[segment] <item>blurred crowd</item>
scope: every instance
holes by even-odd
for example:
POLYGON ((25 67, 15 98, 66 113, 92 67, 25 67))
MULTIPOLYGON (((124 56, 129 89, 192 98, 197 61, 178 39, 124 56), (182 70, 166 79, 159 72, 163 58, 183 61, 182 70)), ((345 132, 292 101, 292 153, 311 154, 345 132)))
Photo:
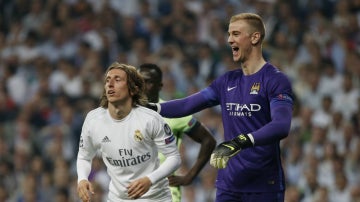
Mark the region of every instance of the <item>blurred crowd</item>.
MULTIPOLYGON (((281 142, 283 160, 287 185, 286 202, 360 202, 360 0, 140 0, 0 0, 0 202, 77 202, 75 164, 82 122, 86 113, 97 106, 103 87, 103 72, 114 60, 136 66, 146 62, 158 63, 164 72, 164 85, 161 97, 166 100, 183 97, 201 89, 218 76, 231 69, 239 68, 238 64, 233 64, 231 52, 227 43, 227 25, 231 16, 240 12, 254 12, 262 15, 267 27, 263 54, 267 60, 282 69, 291 79, 296 97, 292 125, 289 136, 281 142)), ((183 202, 213 202, 215 193, 214 184, 216 176, 216 170, 207 165, 192 184, 183 188, 183 202)), ((95 157, 90 178, 94 183, 96 195, 92 201, 102 201, 106 197, 108 178, 102 160, 95 157)), ((220 110, 215 107, 195 114, 211 131, 219 143, 223 138, 220 110)), ((197 156, 198 145, 185 137, 182 145, 183 163, 179 174, 191 166, 197 156)))

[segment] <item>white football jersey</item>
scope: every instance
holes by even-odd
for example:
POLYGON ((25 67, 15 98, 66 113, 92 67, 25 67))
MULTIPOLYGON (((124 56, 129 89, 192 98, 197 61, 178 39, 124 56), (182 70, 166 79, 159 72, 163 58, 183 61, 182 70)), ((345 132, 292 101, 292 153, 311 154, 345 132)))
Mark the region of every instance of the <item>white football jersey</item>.
MULTIPOLYGON (((151 110, 144 107, 139 106, 132 109, 128 116, 121 120, 115 120, 110 115, 108 109, 100 107, 89 112, 86 117, 83 126, 79 146, 78 159, 87 160, 90 164, 92 159, 99 150, 101 154, 104 162, 107 167, 107 171, 111 179, 109 187, 109 201, 124 201, 131 200, 127 194, 127 187, 131 181, 146 176, 155 181, 148 191, 137 201, 171 201, 171 196, 168 184, 167 176, 176 170, 168 170, 165 176, 158 180, 159 174, 152 176, 154 172, 159 166, 158 152, 164 153, 167 157, 174 156, 178 156, 180 162, 180 155, 174 140, 173 134, 170 128, 159 114, 151 110)), ((78 181, 88 178, 90 172, 78 165, 78 181)))

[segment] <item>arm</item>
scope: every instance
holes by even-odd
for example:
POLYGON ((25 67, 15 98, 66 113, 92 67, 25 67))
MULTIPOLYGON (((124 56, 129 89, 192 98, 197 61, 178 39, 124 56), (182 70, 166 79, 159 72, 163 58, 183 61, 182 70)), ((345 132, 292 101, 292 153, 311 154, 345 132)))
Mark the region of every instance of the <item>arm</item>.
POLYGON ((172 154, 168 156, 167 156, 166 160, 160 165, 160 167, 153 172, 146 176, 135 180, 133 181, 127 186, 129 198, 136 199, 140 197, 148 191, 152 185, 161 179, 165 178, 173 172, 179 167, 181 162, 180 156, 179 152, 178 154, 172 154))
POLYGON ((272 144, 286 137, 288 134, 290 127, 292 115, 292 99, 275 99, 270 103, 271 109, 271 116, 272 120, 267 124, 256 131, 248 134, 241 134, 233 139, 229 141, 224 142, 217 146, 216 150, 211 154, 210 164, 216 168, 225 168, 228 161, 231 157, 235 155, 243 149, 254 146, 259 145, 263 145, 272 144))
POLYGON ((88 181, 88 177, 91 171, 91 160, 82 159, 78 157, 76 164, 77 168, 78 180, 77 190, 79 197, 83 202, 87 202, 91 200, 90 193, 91 195, 95 194, 91 183, 88 181))
POLYGON ((175 118, 182 117, 193 114, 202 110, 206 108, 214 106, 218 104, 216 100, 216 96, 212 90, 209 87, 199 92, 184 98, 180 99, 173 100, 161 103, 157 106, 161 109, 156 110, 162 115, 162 116, 170 118, 175 118))
POLYGON ((208 129, 204 127, 201 123, 197 122, 198 126, 194 127, 193 130, 192 130, 188 132, 188 136, 193 140, 201 145, 198 155, 198 157, 196 161, 189 171, 183 176, 172 176, 168 177, 171 186, 175 186, 188 185, 192 182, 199 173, 209 159, 212 152, 216 145, 216 141, 208 130, 208 129))
POLYGON ((292 114, 292 105, 288 103, 282 101, 278 101, 276 102, 271 104, 271 113, 272 121, 267 124, 256 131, 252 132, 252 135, 254 139, 254 145, 263 145, 270 144, 276 141, 278 141, 284 138, 288 135, 290 129, 292 114))
POLYGON ((159 180, 168 176, 172 173, 176 171, 175 170, 179 168, 181 163, 181 159, 180 154, 177 148, 175 141, 171 141, 173 142, 167 145, 170 146, 166 149, 159 149, 160 152, 163 153, 166 158, 164 162, 160 165, 158 169, 151 173, 147 176, 150 180, 152 184, 153 184, 159 181, 159 180))
POLYGON ((79 149, 77 157, 76 166, 77 173, 78 179, 77 191, 80 198, 83 202, 87 202, 91 200, 91 195, 95 194, 93 188, 91 184, 88 180, 88 177, 91 171, 92 161, 93 157, 95 156, 96 150, 91 141, 89 137, 90 133, 90 131, 88 127, 90 121, 86 118, 83 125, 79 143, 79 149))

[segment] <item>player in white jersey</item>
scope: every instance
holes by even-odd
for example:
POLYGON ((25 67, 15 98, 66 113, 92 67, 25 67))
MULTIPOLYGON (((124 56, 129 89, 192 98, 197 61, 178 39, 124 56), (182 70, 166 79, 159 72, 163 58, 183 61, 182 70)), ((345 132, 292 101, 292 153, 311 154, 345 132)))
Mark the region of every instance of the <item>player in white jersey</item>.
POLYGON ((77 191, 82 201, 91 201, 91 194, 95 194, 92 186, 88 179, 91 169, 92 160, 96 153, 99 151, 107 168, 107 171, 111 179, 109 187, 108 201, 133 201, 135 198, 138 201, 162 201, 167 202, 171 201, 171 196, 168 181, 166 177, 172 174, 175 170, 179 168, 181 161, 179 152, 176 145, 174 136, 170 128, 159 114, 151 110, 141 106, 146 104, 146 97, 144 93, 144 81, 141 76, 137 71, 135 67, 115 62, 108 69, 105 74, 104 91, 99 108, 93 110, 88 113, 84 122, 81 134, 77 159, 78 186, 77 191), (166 156, 166 160, 160 165, 158 157, 158 152, 162 153, 166 156))

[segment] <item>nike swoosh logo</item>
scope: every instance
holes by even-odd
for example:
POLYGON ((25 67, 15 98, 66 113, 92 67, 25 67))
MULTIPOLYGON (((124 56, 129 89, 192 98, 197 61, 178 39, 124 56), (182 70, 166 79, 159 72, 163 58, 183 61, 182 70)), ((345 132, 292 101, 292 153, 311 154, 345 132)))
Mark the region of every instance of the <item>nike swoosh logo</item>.
POLYGON ((235 87, 229 87, 228 86, 227 91, 230 91, 236 88, 238 86, 233 86, 235 87))
POLYGON ((228 148, 232 151, 236 149, 235 148, 229 145, 224 144, 223 146, 224 146, 228 148))

